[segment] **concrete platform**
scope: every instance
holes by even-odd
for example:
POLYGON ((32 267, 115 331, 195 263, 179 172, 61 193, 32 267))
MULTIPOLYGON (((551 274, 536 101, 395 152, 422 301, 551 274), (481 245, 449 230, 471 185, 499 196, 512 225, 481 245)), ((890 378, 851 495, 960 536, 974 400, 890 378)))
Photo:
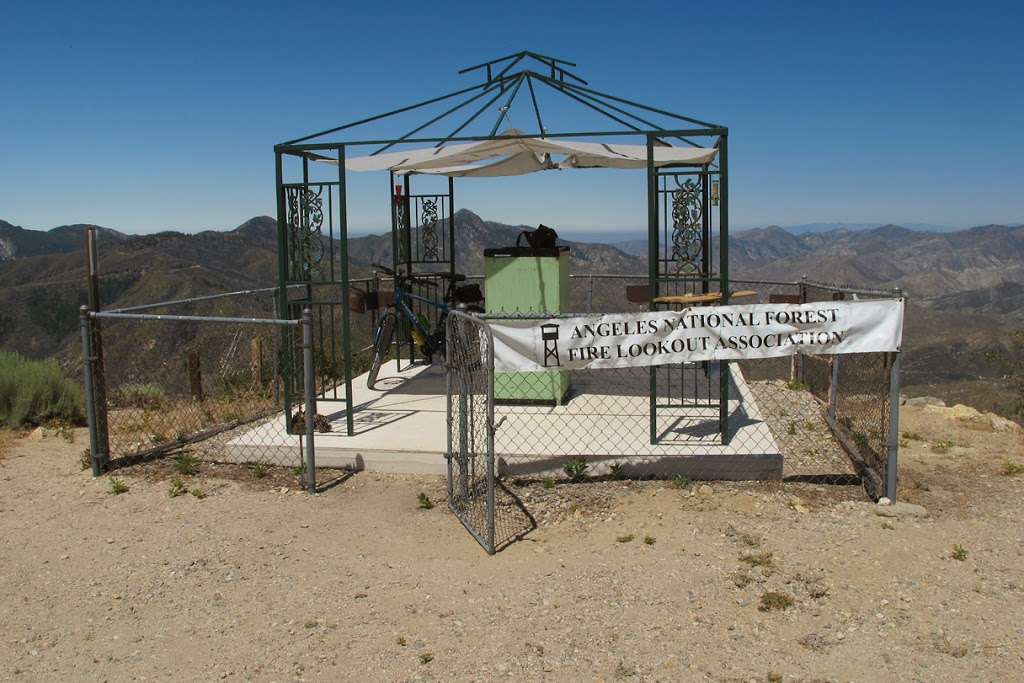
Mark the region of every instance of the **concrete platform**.
MULTIPOLYGON (((732 434, 729 445, 723 445, 717 431, 717 408, 680 407, 659 409, 658 444, 650 444, 646 374, 633 370, 630 382, 601 382, 600 371, 586 373, 592 381, 577 381, 568 403, 558 406, 495 406, 495 421, 501 424, 495 436, 495 450, 501 472, 525 477, 560 473, 564 460, 575 455, 585 456, 591 464, 591 474, 601 474, 611 462, 620 462, 626 475, 680 473, 703 479, 780 479, 783 459, 777 444, 746 386, 737 365, 730 365, 731 396, 745 398, 729 402, 732 434)), ((445 377, 441 366, 412 366, 398 371, 393 361, 381 368, 376 390, 367 389, 365 375, 353 379, 355 435, 345 435, 344 403, 321 398, 317 409, 331 421, 333 432, 316 434, 317 467, 354 467, 371 471, 445 474, 447 441, 445 377)), ((228 442, 228 457, 234 461, 251 461, 275 446, 293 451, 296 437, 287 435, 280 415, 228 442)))

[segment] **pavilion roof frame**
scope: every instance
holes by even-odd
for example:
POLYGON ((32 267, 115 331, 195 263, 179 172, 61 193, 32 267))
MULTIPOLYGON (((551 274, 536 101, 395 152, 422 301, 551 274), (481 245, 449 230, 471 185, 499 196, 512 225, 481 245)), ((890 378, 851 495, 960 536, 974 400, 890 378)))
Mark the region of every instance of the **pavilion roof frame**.
POLYGON ((434 144, 437 148, 449 143, 532 137, 548 138, 626 136, 636 136, 677 139, 691 146, 701 146, 689 139, 693 137, 723 137, 729 130, 724 126, 666 110, 588 87, 589 83, 566 68, 576 64, 567 60, 525 50, 461 69, 460 74, 483 70, 487 73, 485 80, 472 86, 417 102, 412 104, 289 140, 275 146, 275 151, 303 156, 317 150, 336 150, 343 146, 382 145, 371 156, 400 144, 434 144), (552 132, 545 129, 535 86, 546 87, 622 126, 619 130, 552 132), (382 137, 321 141, 325 137, 454 98, 468 96, 426 122, 395 138, 382 137), (529 104, 535 116, 538 132, 519 135, 500 135, 499 131, 525 82, 529 96, 529 104), (413 137, 420 131, 445 119, 479 100, 485 100, 448 135, 413 137), (499 108, 499 114, 488 135, 460 135, 462 131, 507 94, 507 98, 499 108), (683 122, 687 127, 668 128, 658 125, 647 118, 651 113, 683 122), (527 58, 546 66, 550 76, 533 69, 527 68, 510 73, 511 69, 527 58))

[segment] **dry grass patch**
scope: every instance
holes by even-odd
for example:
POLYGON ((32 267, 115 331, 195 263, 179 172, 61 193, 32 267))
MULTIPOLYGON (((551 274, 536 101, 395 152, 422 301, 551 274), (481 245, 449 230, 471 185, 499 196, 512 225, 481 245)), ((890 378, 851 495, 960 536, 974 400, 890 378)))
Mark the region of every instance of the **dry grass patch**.
POLYGON ((765 593, 761 596, 758 608, 761 612, 778 611, 785 610, 794 605, 794 601, 792 597, 784 593, 771 591, 765 593))
POLYGON ((1000 468, 1000 472, 1005 476, 1013 477, 1024 473, 1024 464, 1009 460, 1005 461, 1000 468))
POLYGON ((767 570, 775 567, 775 561, 773 553, 769 551, 765 551, 760 553, 747 553, 743 554, 739 557, 739 561, 752 567, 760 567, 767 570))

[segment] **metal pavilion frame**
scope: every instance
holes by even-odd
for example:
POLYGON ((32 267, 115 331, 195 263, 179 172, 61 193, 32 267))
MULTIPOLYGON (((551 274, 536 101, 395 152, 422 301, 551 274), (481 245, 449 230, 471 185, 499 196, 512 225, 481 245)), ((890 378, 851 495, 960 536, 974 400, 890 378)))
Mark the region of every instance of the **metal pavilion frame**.
MULTIPOLYGON (((472 86, 290 140, 274 146, 278 229, 278 297, 281 319, 297 318, 304 307, 327 308, 333 333, 339 306, 342 331, 341 378, 333 341, 328 359, 322 347, 317 359, 318 366, 330 365, 336 396, 338 380, 343 378, 347 435, 354 435, 352 389, 352 330, 349 309, 349 284, 346 156, 350 149, 377 148, 370 154, 378 154, 398 145, 433 144, 438 148, 450 143, 534 137, 555 138, 601 138, 635 136, 644 140, 647 150, 648 240, 649 307, 654 311, 653 299, 663 292, 707 291, 715 281, 726 305, 730 295, 728 241, 729 217, 728 128, 593 89, 588 82, 569 70, 576 63, 530 51, 521 51, 461 69, 459 74, 483 73, 484 79, 472 86), (701 270, 684 273, 670 271, 677 244, 668 257, 661 243, 661 233, 668 244, 667 212, 661 202, 672 190, 667 183, 686 177, 697 178, 701 270), (536 94, 543 86, 619 124, 618 130, 551 132, 546 129, 536 94), (397 138, 323 139, 345 131, 460 97, 458 102, 397 138), (652 149, 672 140, 696 147, 716 147, 718 163, 697 166, 655 167, 652 149), (516 98, 527 91, 538 131, 519 135, 498 135, 516 98), (447 136, 416 136, 426 129, 465 109, 470 113, 447 136), (337 162, 337 180, 310 182, 309 161, 337 162), (499 115, 486 135, 466 135, 466 128, 497 104, 499 115), (718 273, 711 273, 712 222, 710 209, 715 198, 718 206, 718 273), (301 160, 302 179, 286 182, 283 164, 287 156, 301 160), (327 204, 329 270, 317 268, 323 255, 324 190, 327 204), (324 284, 341 291, 325 300, 317 300, 315 293, 324 284), (657 115, 680 123, 665 128, 649 120, 657 115), (718 182, 718 197, 710 197, 712 178, 718 182), (302 291, 300 298, 289 299, 289 292, 302 291), (334 247, 338 246, 336 270, 334 247)), ((395 179, 391 172, 393 266, 397 270, 403 266, 411 273, 414 266, 408 241, 404 253, 400 238, 408 239, 415 228, 410 217, 410 173, 403 176, 403 194, 394 193, 395 179)), ((719 428, 723 442, 728 442, 728 367, 723 361, 719 375, 719 428)), ((448 177, 448 268, 455 270, 454 182, 448 177)), ((653 443, 657 431, 656 368, 650 370, 650 435, 653 443)), ((298 390, 285 378, 286 407, 298 390)), ((320 316, 321 343, 325 318, 320 316)))

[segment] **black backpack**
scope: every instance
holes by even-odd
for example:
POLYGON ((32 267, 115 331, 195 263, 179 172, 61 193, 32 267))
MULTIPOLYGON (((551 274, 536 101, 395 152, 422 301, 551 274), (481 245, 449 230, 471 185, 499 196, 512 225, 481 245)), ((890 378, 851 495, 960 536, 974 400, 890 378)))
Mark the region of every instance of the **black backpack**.
POLYGON ((525 237, 528 244, 531 248, 552 248, 556 247, 558 236, 555 230, 541 223, 536 230, 530 231, 522 231, 517 238, 516 246, 521 247, 521 238, 525 237))

